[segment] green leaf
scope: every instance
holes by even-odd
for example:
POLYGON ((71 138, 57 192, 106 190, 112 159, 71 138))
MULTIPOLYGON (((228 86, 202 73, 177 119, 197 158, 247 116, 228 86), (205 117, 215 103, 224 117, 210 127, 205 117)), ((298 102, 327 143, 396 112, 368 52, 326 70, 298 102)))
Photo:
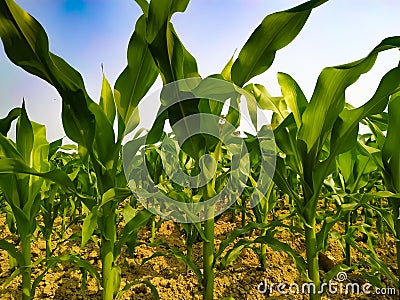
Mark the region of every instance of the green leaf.
POLYGON ((32 17, 21 8, 12 0, 0 1, 0 36, 3 42, 5 51, 10 60, 15 64, 21 67, 28 72, 37 76, 45 80, 56 88, 63 100, 62 118, 65 131, 68 137, 74 141, 86 146, 89 150, 92 147, 94 135, 94 118, 86 106, 90 103, 93 102, 86 93, 81 75, 63 60, 59 57, 49 52, 48 38, 42 26, 32 17))
POLYGON ((226 65, 221 72, 221 75, 224 80, 231 81, 231 71, 234 61, 234 57, 232 56, 228 63, 226 65))
MULTIPOLYGON (((348 110, 344 109, 336 120, 332 130, 330 146, 330 153, 327 159, 316 166, 314 173, 314 181, 318 182, 321 178, 325 178, 329 171, 332 163, 337 155, 349 150, 357 142, 358 124, 362 118, 370 115, 374 115, 382 111, 386 106, 390 96, 394 93, 400 90, 400 66, 391 70, 384 75, 375 93, 371 99, 359 108, 348 110)), ((374 49, 382 50, 386 49, 391 44, 391 40, 387 39, 382 42, 381 47, 377 47, 374 49)), ((314 126, 313 130, 317 130, 322 126, 314 126)), ((400 37, 397 41, 400 48, 400 37)))
POLYGON ((299 129, 301 125, 302 115, 308 103, 306 97, 297 83, 290 75, 283 73, 278 73, 278 78, 279 84, 281 88, 283 97, 288 106, 293 114, 297 127, 299 129))
MULTIPOLYGON (((343 110, 345 103, 345 92, 346 88, 358 80, 361 74, 368 72, 374 64, 378 53, 385 50, 396 47, 400 47, 400 37, 393 37, 384 40, 370 52, 368 56, 363 59, 347 64, 334 67, 325 68, 321 73, 319 77, 312 97, 309 104, 302 115, 302 125, 300 129, 298 139, 304 143, 304 161, 310 162, 305 165, 306 174, 316 161, 317 156, 334 125, 336 125, 334 131, 338 130, 337 126, 344 127, 336 123, 339 114, 348 114, 343 110)), ((386 74, 372 99, 354 112, 360 117, 381 112, 384 109, 387 98, 399 84, 397 79, 399 70, 386 74), (395 81, 389 80, 388 77, 395 81)), ((340 133, 335 133, 334 137, 342 145, 348 145, 343 139, 343 133, 350 134, 359 121, 355 117, 338 120, 338 122, 346 122, 345 131, 341 130, 340 133)), ((335 151, 336 156, 341 152, 335 151)), ((332 145, 337 146, 337 142, 332 145)))
POLYGON ((81 248, 83 248, 92 236, 97 224, 97 217, 98 207, 94 206, 91 211, 86 217, 83 223, 82 228, 82 233, 81 248))
POLYGON ((148 15, 149 5, 148 1, 146 0, 135 0, 135 2, 139 5, 142 10, 143 14, 146 16, 148 15))
POLYGON ((317 232, 316 237, 317 245, 318 245, 316 250, 319 251, 326 251, 326 250, 328 246, 328 239, 330 231, 337 222, 341 219, 342 216, 340 208, 336 215, 332 216, 325 216, 324 219, 323 224, 320 230, 317 232))
POLYGON ((121 139, 129 120, 133 114, 139 103, 139 102, 145 95, 153 84, 158 75, 158 71, 148 47, 146 40, 146 18, 142 15, 136 23, 135 30, 131 38, 128 46, 127 55, 128 64, 117 80, 114 87, 115 101, 120 119, 119 139, 121 139))
POLYGON ((346 243, 350 244, 353 247, 367 257, 373 269, 377 270, 391 280, 391 281, 396 287, 400 287, 399 281, 393 273, 391 272, 386 263, 379 258, 374 250, 371 240, 374 239, 372 232, 365 230, 365 225, 359 226, 352 226, 345 236, 344 236, 346 243), (359 230, 363 233, 366 234, 368 238, 367 245, 367 249, 361 247, 355 242, 354 237, 354 232, 357 228, 359 230))
POLYGON ((147 32, 147 39, 150 44, 153 41, 162 29, 166 22, 170 20, 172 15, 176 12, 184 12, 190 0, 166 0, 162 1, 156 0, 152 0, 150 3, 148 16, 149 24, 147 32))
POLYGON ((0 174, 13 174, 17 173, 34 175, 48 179, 55 182, 65 189, 76 193, 75 186, 67 175, 63 172, 59 170, 54 170, 47 172, 39 172, 34 169, 29 167, 21 161, 16 159, 10 158, 4 158, 0 160, 0 174))
POLYGON ((255 229, 262 229, 267 227, 267 225, 265 224, 251 222, 251 223, 246 224, 243 228, 234 229, 221 243, 215 255, 215 259, 218 259, 226 248, 232 243, 240 236, 244 234, 252 231, 255 229))
POLYGON ((10 284, 16 277, 20 275, 21 271, 21 268, 18 268, 14 270, 11 275, 8 276, 1 285, 0 287, 3 289, 7 288, 10 284))
POLYGON ((121 268, 118 266, 113 266, 111 270, 111 273, 110 280, 112 280, 113 294, 114 294, 120 289, 121 279, 121 268))
POLYGON ((270 67, 275 57, 276 51, 286 46, 298 35, 308 18, 312 9, 326 2, 328 0, 312 0, 288 10, 271 14, 267 16, 252 34, 240 52, 232 67, 231 76, 233 82, 239 86, 243 86, 247 82, 253 77, 262 73, 270 67))
MULTIPOLYGON (((278 187, 292 199, 295 201, 296 207, 296 208, 300 210, 301 213, 303 205, 303 204, 302 200, 295 191, 290 184, 289 180, 287 180, 288 178, 288 173, 285 164, 284 160, 280 157, 277 157, 276 162, 276 166, 273 180, 278 187)), ((298 215, 302 218, 302 213, 298 215)))
POLYGON ((388 111, 389 115, 387 134, 385 142, 382 151, 382 158, 385 168, 390 175, 391 179, 390 185, 391 185, 394 192, 400 192, 400 153, 399 149, 400 141, 400 136, 398 132, 399 127, 400 123, 399 121, 400 112, 399 108, 400 102, 400 93, 396 93, 398 94, 393 95, 389 103, 388 111))
POLYGON ((20 266, 24 265, 24 258, 21 253, 22 252, 18 251, 14 245, 4 239, 0 239, 0 249, 7 251, 8 254, 17 260, 17 262, 20 266))
POLYGON ((268 245, 273 249, 277 251, 282 251, 292 257, 295 264, 301 276, 309 281, 307 273, 306 263, 303 257, 295 251, 287 244, 278 240, 273 237, 269 235, 265 236, 263 236, 255 239, 253 243, 263 243, 268 245))
POLYGON ((105 192, 102 196, 101 204, 100 207, 104 206, 108 203, 112 201, 113 202, 118 203, 123 200, 132 195, 132 191, 130 189, 126 188, 111 188, 105 192))
POLYGON ((143 210, 139 212, 126 224, 122 230, 121 235, 118 241, 115 246, 115 250, 114 250, 116 255, 119 255, 122 248, 125 243, 129 243, 136 242, 137 234, 138 230, 146 225, 149 221, 153 214, 146 210, 143 210))
POLYGON ((113 93, 110 85, 106 77, 103 72, 102 84, 101 95, 99 105, 105 114, 111 125, 115 124, 114 123, 116 112, 113 93))
POLYGON ((81 91, 69 92, 64 92, 61 94, 63 98, 62 107, 62 119, 63 127, 68 137, 73 141, 81 145, 87 149, 91 149, 93 147, 95 132, 95 122, 94 115, 90 112, 88 108, 85 104, 86 100, 85 94, 81 91))
POLYGON ((145 280, 141 282, 146 285, 146 286, 150 288, 152 294, 155 300, 160 300, 160 297, 156 287, 149 281, 147 280, 145 280))
POLYGON ((22 161, 24 160, 24 159, 18 151, 14 142, 13 142, 9 139, 6 137, 2 135, 0 135, 0 157, 4 157, 18 159, 22 161))
POLYGON ((62 138, 50 143, 49 147, 49 151, 48 160, 50 160, 54 157, 53 156, 58 150, 62 145, 62 138))
POLYGON ((23 102, 20 116, 17 123, 16 136, 16 145, 19 152, 23 157, 25 162, 29 165, 31 164, 31 154, 33 146, 34 136, 32 126, 25 109, 25 102, 23 102))
MULTIPOLYGON (((155 60, 161 74, 164 83, 170 83, 182 79, 192 77, 199 77, 196 60, 186 49, 175 32, 173 25, 169 21, 165 20, 165 22, 154 40, 149 43, 149 48, 155 60)), ((148 27, 151 26, 151 21, 155 19, 150 18, 150 11, 149 14, 148 27)), ((149 30, 146 35, 149 39, 149 30)))
POLYGON ((5 136, 6 136, 11 127, 11 123, 17 118, 20 116, 21 112, 21 108, 13 108, 8 114, 6 118, 0 119, 0 133, 5 136))
POLYGON ((40 172, 46 172, 50 170, 50 164, 48 160, 49 154, 49 144, 46 138, 46 129, 44 125, 38 124, 34 122, 31 122, 32 127, 34 135, 34 140, 32 152, 31 157, 31 167, 40 172))
POLYGON ((345 272, 351 270, 351 268, 343 264, 338 264, 340 265, 335 265, 332 269, 325 273, 323 276, 326 282, 328 282, 334 278, 339 272, 345 272))
POLYGON ((71 255, 57 256, 51 257, 44 259, 47 264, 48 268, 52 268, 58 263, 68 262, 76 264, 78 267, 82 268, 89 273, 92 277, 96 279, 97 283, 100 283, 100 275, 92 265, 81 257, 77 255, 69 254, 71 255))
MULTIPOLYGON (((186 49, 178 37, 170 20, 173 13, 179 11, 184 11, 188 2, 187 0, 181 1, 166 0, 161 2, 153 1, 150 4, 149 14, 147 24, 147 40, 149 44, 149 48, 158 67, 164 84, 171 83, 181 79, 192 77, 199 77, 196 60, 186 49)), ((199 113, 199 100, 192 96, 178 89, 180 98, 185 99, 168 107, 167 112, 171 127, 180 120, 190 115, 199 113)), ((196 160, 198 159, 198 149, 204 145, 205 141, 203 136, 196 135, 186 140, 181 146, 182 150, 191 156, 196 160)), ((181 132, 174 132, 179 140, 187 136, 187 132, 191 131, 185 125, 181 132)), ((165 115, 160 115, 156 121, 159 125, 164 125, 165 115)))
MULTIPOLYGON (((259 107, 264 110, 270 110, 274 112, 276 116, 278 124, 282 122, 289 114, 286 103, 283 97, 272 97, 268 92, 265 87, 259 84, 249 84, 243 88, 248 91, 253 95, 256 100, 259 107)), ((258 128, 256 119, 257 113, 256 106, 249 98, 247 103, 251 119, 255 128, 258 128)))
MULTIPOLYGON (((120 300, 124 294, 126 292, 134 285, 143 284, 147 286, 150 290, 154 299, 155 300, 160 300, 160 298, 157 289, 150 281, 146 280, 141 280, 143 281, 137 280, 130 282, 125 284, 124 288, 118 292, 116 296, 115 295, 115 300, 120 300)), ((144 1, 146 0, 142 0, 144 1)))
MULTIPOLYGON (((88 105, 90 110, 94 115, 96 120, 94 140, 95 146, 93 150, 92 156, 92 162, 101 165, 101 167, 110 170, 113 166, 115 153, 116 149, 115 138, 114 132, 112 124, 108 120, 106 115, 100 107, 100 106, 95 103, 92 103, 88 105)), ((112 179, 108 173, 102 172, 102 184, 110 186, 112 185, 112 179)))
POLYGON ((246 246, 241 244, 243 243, 236 243, 233 248, 228 251, 226 255, 222 257, 220 264, 222 270, 224 270, 230 266, 232 262, 234 262, 240 254, 243 249, 246 246))

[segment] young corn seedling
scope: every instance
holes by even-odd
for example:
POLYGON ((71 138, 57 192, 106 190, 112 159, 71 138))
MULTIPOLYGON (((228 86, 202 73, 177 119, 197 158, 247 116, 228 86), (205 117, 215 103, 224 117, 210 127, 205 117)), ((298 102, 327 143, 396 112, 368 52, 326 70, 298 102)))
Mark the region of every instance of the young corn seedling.
MULTIPOLYGON (((19 114, 16 129, 16 142, 13 141, 0 133, 0 188, 4 198, 11 209, 15 219, 15 224, 20 243, 20 251, 11 243, 3 239, 0 240, 0 247, 8 252, 16 261, 18 265, 16 269, 7 281, 6 285, 17 275, 22 275, 22 294, 24 300, 33 299, 36 287, 42 276, 38 276, 32 285, 31 271, 33 265, 40 263, 40 259, 33 263, 31 255, 31 247, 33 235, 37 227, 37 217, 40 213, 42 201, 48 201, 42 197, 47 197, 48 187, 46 180, 50 180, 57 184, 56 189, 60 186, 71 192, 75 192, 75 188, 69 177, 61 171, 56 169, 51 169, 49 161, 49 144, 46 139, 46 131, 44 126, 30 121, 28 117, 23 104, 19 114)), ((12 119, 7 121, 11 123, 12 119)))

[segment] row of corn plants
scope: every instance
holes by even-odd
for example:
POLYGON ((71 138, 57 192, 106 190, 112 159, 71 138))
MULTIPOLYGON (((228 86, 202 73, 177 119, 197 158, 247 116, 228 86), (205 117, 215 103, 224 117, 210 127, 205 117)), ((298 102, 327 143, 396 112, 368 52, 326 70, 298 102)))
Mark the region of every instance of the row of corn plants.
POLYGON ((399 176, 397 123, 399 118, 400 66, 395 66, 383 76, 374 95, 357 109, 346 103, 345 90, 372 68, 379 53, 400 46, 400 37, 387 37, 365 57, 347 64, 325 68, 319 76, 311 99, 307 99, 294 78, 284 73, 277 74, 282 96, 272 97, 265 86, 250 81, 270 68, 278 51, 289 44, 301 31, 312 11, 328 0, 311 0, 293 8, 266 16, 254 31, 237 56, 230 59, 221 73, 202 78, 199 74, 196 61, 180 40, 171 21, 173 14, 186 11, 189 0, 136 0, 142 11, 128 45, 126 66, 112 88, 104 74, 100 99, 96 103, 87 93, 81 75, 62 58, 50 52, 48 38, 42 26, 12 0, 0 0, 0 34, 6 54, 14 64, 46 81, 56 89, 62 98, 62 121, 65 133, 75 144, 62 146, 62 140, 47 142, 45 127, 30 120, 24 104, 0 120, 0 171, 1 209, 5 212, 8 228, 19 237, 16 244, 1 238, 0 248, 8 252, 12 274, 2 287, 6 287, 16 276, 21 276, 22 299, 34 299, 36 288, 47 271, 59 263, 72 262, 81 268, 83 291, 88 274, 97 280, 104 300, 118 299, 135 283, 144 283, 150 288, 155 298, 159 298, 156 288, 148 280, 121 284, 121 267, 118 262, 124 248, 133 256, 140 228, 149 228, 152 234, 148 245, 155 248, 161 245, 165 250, 143 260, 142 264, 159 255, 175 257, 196 275, 205 300, 214 299, 214 275, 216 268, 226 269, 246 247, 256 252, 262 270, 268 268, 267 252, 270 248, 290 255, 304 281, 315 283, 309 299, 320 299, 325 292, 323 285, 341 271, 360 271, 374 286, 382 286, 383 277, 399 288, 400 272, 395 273, 376 255, 377 235, 382 240, 388 233, 396 239, 397 271, 400 265, 399 176), (139 106, 159 75, 162 79, 164 94, 172 94, 173 99, 161 98, 159 113, 152 127, 143 135, 138 129, 140 117, 139 106), (90 240, 98 246, 101 262, 100 272, 79 254, 56 255, 58 246, 69 240, 79 238, 83 250, 90 240), (155 238, 157 229, 165 219, 178 220, 183 213, 187 220, 175 223, 184 235, 185 252, 155 238), (233 231, 216 248, 214 230, 215 222, 222 214, 241 215, 241 226, 233 231), (333 237, 342 245, 344 262, 321 272, 320 262, 333 237), (302 256, 276 235, 283 230, 303 235, 306 257, 302 256), (30 246, 35 239, 45 239, 46 255, 33 261, 30 246), (245 104, 257 133, 242 132, 243 114, 241 103, 245 104), (192 245, 200 241, 203 247, 202 264, 192 254, 192 245), (258 110, 272 112, 271 124, 259 124, 258 110), (353 250, 362 253, 370 265, 365 266, 351 259, 353 250), (274 216, 283 204, 290 206, 290 214, 283 217, 274 216), (81 226, 82 231, 68 237, 65 230, 75 224, 81 226), (159 193, 179 204, 175 207, 166 205, 159 193), (360 123, 370 127, 370 134, 359 134, 360 123), (201 211, 180 209, 206 203, 201 211), (40 266, 44 271, 34 279, 31 270, 40 266), (230 203, 223 211, 218 212, 218 204, 226 200, 230 203), (12 122, 16 122, 15 139, 9 138, 12 122), (57 218, 62 219, 61 232, 53 229, 57 218), (357 234, 363 234, 364 248, 356 241, 357 234), (334 230, 335 224, 343 224, 344 234, 334 230), (152 197, 157 208, 145 206, 152 197), (126 140, 134 130, 137 134, 125 145, 126 140), (273 146, 265 147, 265 140, 274 141, 273 146), (164 131, 167 121, 173 132, 164 131))

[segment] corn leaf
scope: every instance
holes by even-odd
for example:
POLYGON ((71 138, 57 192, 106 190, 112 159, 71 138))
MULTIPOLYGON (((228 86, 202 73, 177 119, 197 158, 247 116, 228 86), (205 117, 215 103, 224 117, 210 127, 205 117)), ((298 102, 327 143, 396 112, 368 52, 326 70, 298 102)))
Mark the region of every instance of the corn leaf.
MULTIPOLYGON (((313 178, 314 184, 321 181, 321 178, 325 178, 330 171, 332 163, 337 155, 346 151, 356 144, 357 140, 358 126, 359 122, 364 118, 370 115, 374 115, 380 113, 387 105, 390 96, 400 90, 400 66, 391 70, 384 75, 375 93, 371 99, 362 106, 356 109, 344 110, 340 113, 335 122, 331 133, 330 150, 329 157, 315 167, 313 178)), ((314 123, 314 131, 318 131, 323 126, 316 126, 314 123)), ((400 37, 398 40, 398 44, 400 47, 400 37)), ((383 45, 381 49, 386 49, 383 45)))
POLYGON ((6 136, 11 127, 11 123, 17 118, 19 117, 21 108, 13 108, 8 114, 6 118, 0 119, 0 133, 5 136, 6 136))
POLYGON ((253 77, 262 73, 270 67, 275 57, 276 51, 288 45, 300 32, 311 13, 312 9, 326 2, 328 0, 312 0, 291 9, 284 11, 275 13, 267 16, 252 34, 240 52, 232 67, 231 74, 232 81, 236 84, 241 87, 253 77))
POLYGON ((400 153, 399 149, 400 141, 400 136, 398 131, 400 124, 400 93, 396 93, 398 94, 393 95, 389 103, 388 113, 389 113, 388 127, 386 139, 382 151, 382 159, 386 170, 390 175, 391 180, 390 184, 393 191, 396 192, 400 192, 400 153))
POLYGON ((21 67, 28 72, 37 76, 45 80, 55 87, 63 99, 63 107, 62 118, 65 131, 69 138, 89 148, 93 144, 94 132, 94 118, 86 105, 93 101, 87 96, 81 75, 63 60, 59 57, 49 52, 48 38, 42 26, 32 17, 21 8, 12 0, 0 1, 0 36, 3 42, 6 54, 13 63, 21 67))
POLYGON ((25 103, 23 102, 20 117, 17 122, 16 137, 16 143, 17 149, 22 156, 23 156, 24 160, 27 164, 30 164, 31 158, 30 160, 33 144, 34 136, 32 126, 28 118, 25 108, 25 103))
POLYGON ((293 114, 297 127, 300 128, 302 115, 308 103, 306 97, 297 83, 290 75, 283 73, 278 73, 278 81, 281 88, 283 97, 288 106, 293 114))
POLYGON ((17 173, 33 175, 45 178, 55 182, 65 189, 74 192, 76 192, 74 185, 68 176, 63 172, 59 170, 54 170, 47 172, 39 172, 23 163, 21 160, 10 158, 2 158, 0 161, 0 174, 13 174, 17 173))
POLYGON ((116 112, 113 93, 110 85, 106 77, 103 72, 101 95, 99 105, 100 107, 103 111, 112 126, 114 123, 116 112))
POLYGON ((95 206, 91 209, 91 211, 86 217, 83 223, 82 228, 82 232, 81 249, 84 247, 91 237, 93 233, 96 228, 97 222, 97 216, 98 208, 99 207, 95 206))
POLYGON ((370 70, 374 64, 379 52, 396 47, 400 47, 400 37, 392 37, 384 40, 370 52, 368 56, 363 59, 347 64, 334 67, 325 68, 321 73, 319 77, 312 97, 302 116, 302 125, 299 131, 298 137, 299 141, 298 147, 303 156, 303 161, 308 163, 304 164, 306 176, 309 176, 325 141, 335 124, 332 147, 344 146, 333 150, 335 156, 342 152, 346 151, 351 146, 343 138, 349 138, 353 140, 357 133, 355 129, 362 117, 378 113, 383 110, 386 105, 389 96, 398 85, 398 80, 395 79, 395 74, 389 72, 381 81, 380 86, 372 99, 360 108, 353 111, 352 117, 348 117, 338 120, 339 114, 349 114, 344 109, 345 101, 345 92, 346 88, 358 80, 359 77, 370 70), (386 77, 390 77, 393 82, 386 77))
POLYGON ((119 123, 119 132, 118 136, 120 140, 128 124, 129 119, 131 118, 140 101, 144 96, 157 78, 158 72, 152 56, 148 48, 146 40, 146 18, 141 16, 136 24, 135 30, 131 38, 128 46, 127 55, 128 64, 118 78, 114 86, 115 100, 118 112, 120 116, 119 123))

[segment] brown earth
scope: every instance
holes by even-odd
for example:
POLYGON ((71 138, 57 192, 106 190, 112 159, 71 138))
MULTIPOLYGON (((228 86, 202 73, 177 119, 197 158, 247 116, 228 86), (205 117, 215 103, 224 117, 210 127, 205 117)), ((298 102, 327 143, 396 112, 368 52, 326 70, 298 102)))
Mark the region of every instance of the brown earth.
MULTIPOLYGON (((269 283, 303 283, 292 260, 285 252, 278 252, 268 248, 267 257, 267 271, 260 270, 258 258, 252 250, 245 248, 231 267, 225 270, 216 270, 215 277, 215 299, 231 296, 238 300, 269 299, 309 299, 304 295, 279 295, 276 289, 271 295, 261 294, 257 289, 259 283, 265 280, 269 283)), ((128 282, 139 280, 149 280, 157 289, 162 300, 175 299, 202 299, 201 294, 195 274, 187 270, 184 264, 171 257, 157 257, 141 265, 142 259, 151 255, 162 248, 155 249, 146 245, 140 245, 136 249, 132 258, 124 250, 119 260, 122 271, 122 287, 128 282)), ((63 263, 48 271, 36 290, 35 299, 102 299, 96 282, 93 278, 89 277, 85 294, 81 293, 81 274, 79 268, 69 263, 63 263)), ((55 254, 60 255, 73 253, 81 255, 99 270, 101 266, 99 251, 95 243, 90 240, 84 249, 80 249, 80 240, 67 242, 58 248, 55 254)), ((157 233, 156 240, 163 241, 184 251, 184 238, 177 225, 168 221, 163 223, 157 233)), ((220 218, 215 224, 216 247, 235 228, 240 227, 239 219, 232 223, 227 215, 220 218)), ((394 270, 395 266, 395 252, 393 239, 388 239, 380 242, 380 247, 376 249, 379 256, 394 270)), ((125 293, 121 299, 133 299, 148 300, 153 299, 150 289, 143 284, 135 284, 125 293)), ((21 299, 20 278, 16 277, 6 288, 0 291, 0 299, 21 299)), ((327 264, 339 264, 342 260, 343 252, 337 241, 331 240, 328 250, 325 254, 327 264)), ((287 242, 304 257, 303 236, 283 232, 277 235, 281 240, 287 242)), ((0 249, 0 288, 10 275, 8 254, 0 249)), ((323 299, 399 299, 398 296, 358 295, 342 295, 323 296, 323 299)), ((33 261, 45 256, 45 242, 39 239, 32 244, 33 261)), ((4 238, 10 241, 17 241, 16 236, 10 233, 5 223, 5 216, 0 214, 0 238, 4 238)), ((201 267, 202 261, 201 255, 202 247, 200 242, 195 244, 192 250, 192 257, 196 259, 196 264, 201 267)), ((348 274, 348 282, 366 282, 359 273, 354 272, 348 274)), ((150 232, 148 228, 144 228, 139 234, 140 241, 149 242, 150 232)), ((34 278, 44 269, 40 266, 34 268, 33 274, 34 278)), ((68 229, 67 235, 80 231, 80 226, 68 229)), ((354 258, 357 262, 361 257, 359 253, 354 253, 354 258)), ((340 232, 340 226, 334 227, 340 232)))

